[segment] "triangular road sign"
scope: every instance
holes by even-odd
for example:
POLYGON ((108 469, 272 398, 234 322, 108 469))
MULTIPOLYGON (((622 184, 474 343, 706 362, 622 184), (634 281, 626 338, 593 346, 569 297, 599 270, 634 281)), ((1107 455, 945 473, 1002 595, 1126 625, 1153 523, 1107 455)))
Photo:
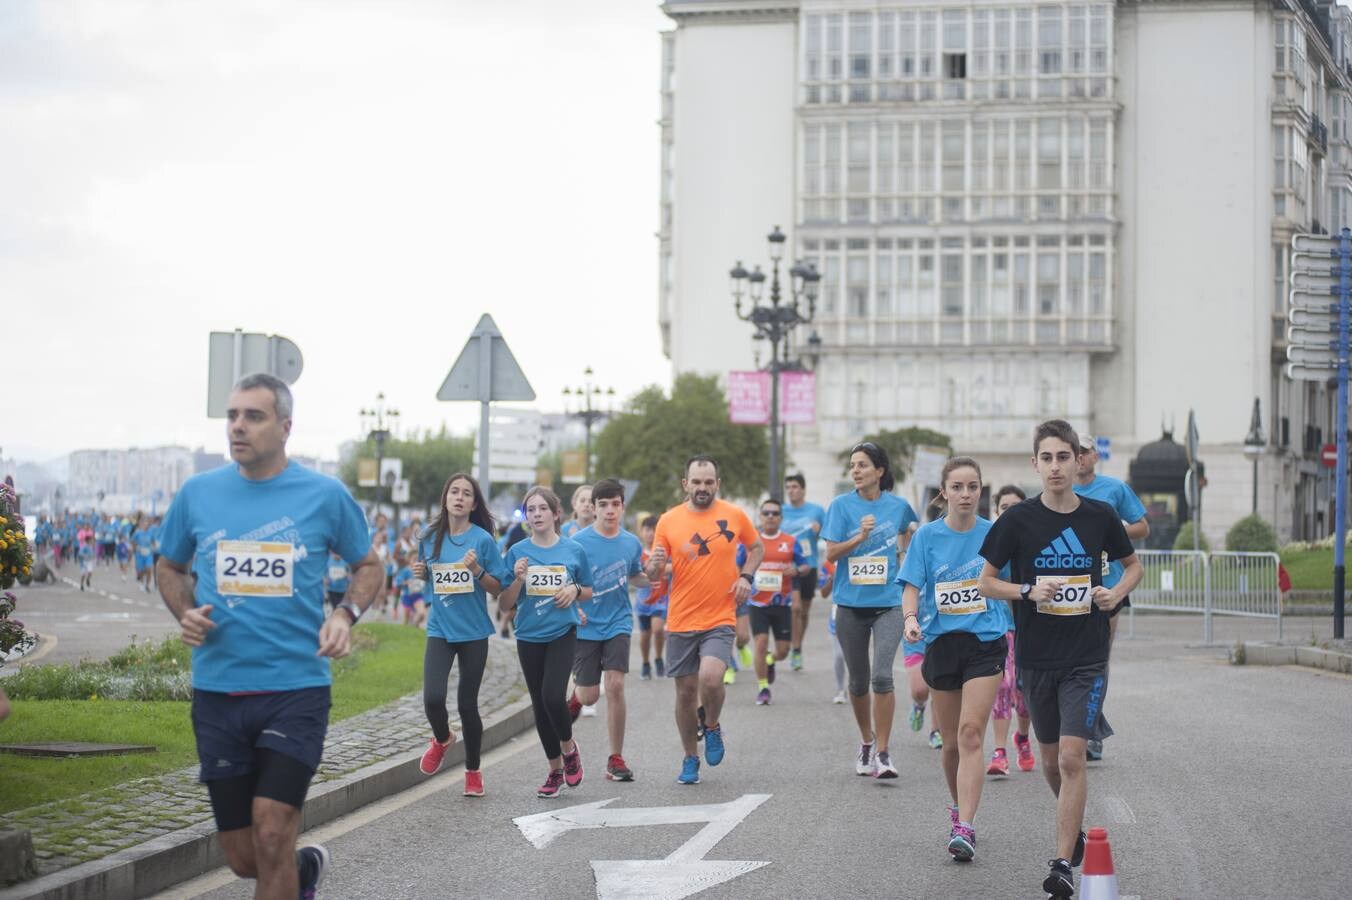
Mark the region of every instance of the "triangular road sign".
POLYGON ((437 393, 437 399, 444 401, 527 401, 536 399, 536 395, 490 315, 484 313, 437 393), (488 352, 487 366, 483 357, 488 352))

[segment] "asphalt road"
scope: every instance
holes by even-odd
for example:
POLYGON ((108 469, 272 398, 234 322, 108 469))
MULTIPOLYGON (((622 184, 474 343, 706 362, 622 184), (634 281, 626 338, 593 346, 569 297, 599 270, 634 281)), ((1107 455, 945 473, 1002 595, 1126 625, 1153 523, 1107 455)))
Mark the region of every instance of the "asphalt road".
MULTIPOLYGON (((629 679, 630 719, 625 755, 639 777, 629 785, 604 780, 605 718, 581 719, 577 731, 588 773, 584 784, 552 802, 534 797, 547 769, 533 731, 486 757, 486 798, 462 798, 460 770, 442 773, 421 786, 323 827, 309 837, 326 843, 335 861, 319 894, 342 898, 571 897, 618 896, 607 879, 628 872, 633 896, 660 896, 658 876, 705 878, 701 898, 790 897, 1036 898, 1053 848, 1053 798, 1038 771, 988 779, 977 819, 978 856, 971 864, 952 863, 945 849, 949 826, 938 754, 899 720, 892 746, 902 778, 882 783, 852 774, 857 735, 848 707, 830 704, 834 688, 823 621, 815 620, 805 673, 781 672, 771 707, 754 707, 754 679, 735 684, 724 719, 729 755, 719 768, 704 767, 702 785, 676 786, 680 753, 671 716, 673 685, 629 679), (687 823, 570 829, 538 849, 513 819, 604 800, 610 804, 577 816, 615 819, 612 809, 680 807, 636 816, 650 820, 683 817, 687 823), (764 863, 723 883, 711 861, 764 863), (739 802, 750 810, 690 810, 691 806, 739 802), (726 836, 703 830, 710 818, 721 822, 726 836), (676 854, 677 860, 662 867, 643 864, 676 854), (701 833, 712 846, 692 846, 701 833), (605 882, 599 890, 594 860, 605 882)), ((1108 742, 1105 761, 1090 764, 1088 824, 1108 827, 1123 898, 1342 898, 1352 875, 1345 814, 1352 805, 1352 678, 1302 668, 1230 667, 1219 649, 1189 646, 1190 625, 1138 619, 1138 637, 1117 647, 1106 708, 1119 734, 1108 742)), ((245 898, 252 888, 220 869, 161 896, 245 898)))
POLYGON ((68 562, 58 573, 58 582, 17 587, 18 607, 15 616, 48 641, 30 654, 32 663, 74 662, 83 659, 103 659, 126 647, 132 640, 177 633, 176 624, 155 592, 145 593, 130 573, 125 579, 117 567, 96 567, 91 590, 79 591, 79 566, 68 562))

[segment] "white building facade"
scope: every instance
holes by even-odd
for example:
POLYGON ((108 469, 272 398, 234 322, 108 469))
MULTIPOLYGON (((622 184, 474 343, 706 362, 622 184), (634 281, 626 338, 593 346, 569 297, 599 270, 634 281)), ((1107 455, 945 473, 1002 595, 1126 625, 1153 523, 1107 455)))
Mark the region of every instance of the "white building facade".
POLYGON ((71 509, 98 509, 106 512, 163 511, 182 485, 195 472, 194 453, 186 447, 169 446, 154 448, 79 450, 70 454, 64 506, 71 509))
POLYGON ((1260 460, 1259 509, 1284 539, 1317 537, 1332 529, 1330 477, 1317 461, 1320 441, 1332 441, 1330 392, 1323 385, 1289 381, 1282 372, 1290 236, 1345 225, 1349 211, 1349 13, 1338 7, 1227 0, 1099 3, 1028 3, 670 0, 664 8, 677 27, 664 35, 659 320, 674 369, 721 373, 752 364, 751 329, 734 319, 725 274, 736 260, 764 263, 763 234, 781 224, 797 256, 815 263, 823 276, 816 321, 795 335, 801 345, 814 327, 821 337, 816 426, 789 429, 790 455, 822 497, 840 480, 836 453, 872 430, 920 425, 950 435, 957 450, 980 458, 988 484, 1036 482, 1028 462, 1034 424, 1055 416, 1114 441, 1107 472, 1124 477, 1135 450, 1196 411, 1208 477, 1202 518, 1214 545, 1251 505, 1252 468, 1242 449, 1253 401, 1260 399, 1268 448, 1260 460))

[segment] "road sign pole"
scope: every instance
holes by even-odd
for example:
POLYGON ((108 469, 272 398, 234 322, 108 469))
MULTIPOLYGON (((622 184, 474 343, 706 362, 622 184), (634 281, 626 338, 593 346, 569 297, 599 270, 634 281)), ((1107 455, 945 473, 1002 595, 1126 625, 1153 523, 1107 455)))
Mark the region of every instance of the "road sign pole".
POLYGON ((479 353, 479 397, 481 405, 479 444, 480 453, 479 468, 479 480, 481 488, 487 496, 491 496, 490 481, 490 405, 492 398, 492 370, 493 336, 491 331, 483 329, 479 335, 480 348, 479 353))
POLYGON ((1344 636, 1346 507, 1348 483, 1348 449, 1347 444, 1348 414, 1349 320, 1349 296, 1352 291, 1352 230, 1343 227, 1340 238, 1339 287, 1339 332, 1337 358, 1338 402, 1336 494, 1335 509, 1337 522, 1334 564, 1334 637, 1341 640, 1344 636))

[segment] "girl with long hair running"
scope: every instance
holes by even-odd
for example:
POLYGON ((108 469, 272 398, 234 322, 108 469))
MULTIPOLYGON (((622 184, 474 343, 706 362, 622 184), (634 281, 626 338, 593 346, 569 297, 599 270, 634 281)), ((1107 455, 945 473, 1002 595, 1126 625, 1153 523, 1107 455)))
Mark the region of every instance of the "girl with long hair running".
POLYGON ((1012 615, 1005 603, 982 596, 977 584, 984 562, 979 552, 992 523, 976 515, 982 488, 980 467, 971 457, 953 457, 943 467, 937 504, 947 507, 944 518, 927 523, 917 531, 897 580, 903 587, 902 613, 907 641, 927 640, 921 672, 933 698, 933 709, 943 740, 941 761, 951 798, 948 851, 956 861, 972 860, 976 842, 973 824, 986 771, 982 741, 1003 674, 1012 615))
POLYGON ((545 782, 536 792, 542 798, 556 798, 565 784, 572 789, 583 782, 583 770, 567 700, 567 689, 574 662, 577 627, 582 623, 576 603, 592 598, 591 567, 580 544, 559 535, 563 509, 558 497, 548 487, 534 486, 525 494, 524 509, 531 536, 513 545, 506 555, 508 578, 498 602, 506 614, 514 610, 518 655, 532 702, 538 736, 551 768, 545 782))
POLYGON ((465 796, 483 796, 484 788, 480 769, 483 727, 477 698, 488 659, 488 639, 496 631, 487 611, 488 593, 498 593, 507 571, 493 539, 494 524, 478 482, 462 471, 450 476, 443 487, 439 509, 419 541, 419 558, 413 567, 415 576, 428 582, 424 595, 429 600, 424 668, 424 706, 433 735, 420 763, 421 771, 429 776, 439 770, 447 748, 454 742, 447 711, 448 678, 454 660, 459 660, 457 709, 465 745, 465 796))

